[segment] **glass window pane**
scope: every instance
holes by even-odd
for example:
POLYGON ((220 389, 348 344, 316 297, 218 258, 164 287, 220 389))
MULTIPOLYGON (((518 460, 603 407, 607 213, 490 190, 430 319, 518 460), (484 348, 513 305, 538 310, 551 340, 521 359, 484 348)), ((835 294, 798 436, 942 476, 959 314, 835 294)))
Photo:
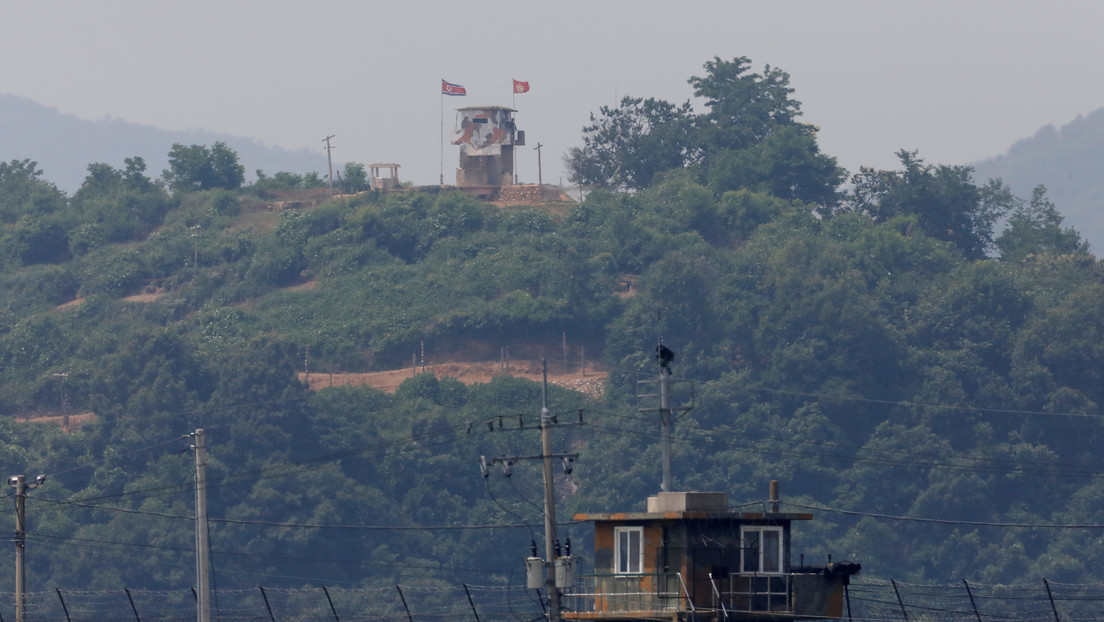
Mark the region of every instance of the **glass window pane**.
POLYGON ((764 530, 762 535, 763 539, 762 570, 765 572, 781 572, 781 533, 776 530, 764 530))
POLYGON ((622 573, 627 572, 628 566, 628 532, 624 531, 620 531, 618 535, 618 555, 617 572, 622 573))
POLYGON ((640 566, 641 552, 640 531, 629 532, 630 539, 629 568, 629 572, 636 573, 642 572, 640 566))
POLYGON ((643 572, 642 563, 642 541, 643 529, 639 527, 617 527, 615 531, 615 565, 614 572, 619 574, 638 573, 643 572))
POLYGON ((743 559, 743 572, 757 572, 759 568, 760 533, 755 530, 749 530, 744 532, 744 544, 742 553, 743 559))

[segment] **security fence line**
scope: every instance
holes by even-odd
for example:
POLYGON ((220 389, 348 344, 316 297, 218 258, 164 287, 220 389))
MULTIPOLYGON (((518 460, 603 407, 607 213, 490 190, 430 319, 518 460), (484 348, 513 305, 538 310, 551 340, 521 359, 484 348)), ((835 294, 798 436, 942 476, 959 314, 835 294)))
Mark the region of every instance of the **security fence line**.
MULTIPOLYGON (((519 586, 481 586, 464 584, 452 587, 399 585, 379 588, 337 588, 333 587, 224 589, 212 591, 212 620, 232 622, 351 622, 358 621, 437 622, 465 620, 476 622, 531 622, 547 617, 539 593, 519 586)), ((1104 621, 1104 583, 1074 584, 1042 580, 1031 584, 995 585, 974 583, 926 584, 858 579, 850 582, 842 619, 857 622, 947 622, 952 621, 979 622, 1027 621, 1060 622, 1104 621)), ((196 595, 193 589, 153 591, 124 588, 104 591, 60 590, 26 593, 26 622, 187 622, 196 620, 196 595)), ((738 621, 739 617, 732 612, 710 611, 708 602, 695 607, 697 621, 738 621)), ((0 622, 14 620, 14 596, 9 592, 0 594, 0 622)))

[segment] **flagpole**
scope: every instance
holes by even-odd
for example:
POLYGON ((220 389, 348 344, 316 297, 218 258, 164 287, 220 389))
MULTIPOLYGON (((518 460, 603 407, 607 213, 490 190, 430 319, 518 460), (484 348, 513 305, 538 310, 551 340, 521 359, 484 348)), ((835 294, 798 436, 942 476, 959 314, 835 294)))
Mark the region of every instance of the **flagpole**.
MULTIPOLYGON (((518 185, 517 156, 517 146, 515 143, 512 147, 514 178, 514 185, 518 185)), ((516 95, 517 90, 512 80, 512 107, 516 113, 516 95)), ((516 129, 515 131, 515 138, 516 136, 516 129)))
POLYGON ((443 115, 444 105, 443 107, 444 97, 444 92, 443 89, 440 95, 440 104, 441 108, 440 117, 440 134, 439 138, 440 144, 440 185, 444 187, 443 172, 444 134, 443 115))

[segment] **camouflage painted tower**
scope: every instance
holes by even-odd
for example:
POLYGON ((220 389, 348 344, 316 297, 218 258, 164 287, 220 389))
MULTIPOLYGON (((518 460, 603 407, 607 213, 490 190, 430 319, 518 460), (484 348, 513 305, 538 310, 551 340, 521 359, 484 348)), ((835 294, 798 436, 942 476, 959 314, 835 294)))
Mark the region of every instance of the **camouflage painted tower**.
POLYGON ((456 186, 462 188, 494 188, 513 185, 514 173, 514 146, 524 146, 524 132, 517 131, 513 119, 514 109, 500 106, 463 107, 457 110, 457 125, 452 138, 452 144, 461 146, 459 166, 457 171, 456 186))

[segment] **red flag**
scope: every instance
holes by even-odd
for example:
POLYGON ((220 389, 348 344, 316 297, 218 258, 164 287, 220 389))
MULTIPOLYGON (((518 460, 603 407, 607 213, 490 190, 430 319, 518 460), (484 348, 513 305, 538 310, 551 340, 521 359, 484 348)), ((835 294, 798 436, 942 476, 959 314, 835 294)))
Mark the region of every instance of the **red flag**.
POLYGON ((513 84, 514 93, 525 93, 529 91, 530 87, 528 82, 526 80, 525 82, 514 79, 513 84))
POLYGON ((466 96, 466 89, 461 85, 449 83, 442 78, 441 83, 442 94, 452 96, 466 96))

